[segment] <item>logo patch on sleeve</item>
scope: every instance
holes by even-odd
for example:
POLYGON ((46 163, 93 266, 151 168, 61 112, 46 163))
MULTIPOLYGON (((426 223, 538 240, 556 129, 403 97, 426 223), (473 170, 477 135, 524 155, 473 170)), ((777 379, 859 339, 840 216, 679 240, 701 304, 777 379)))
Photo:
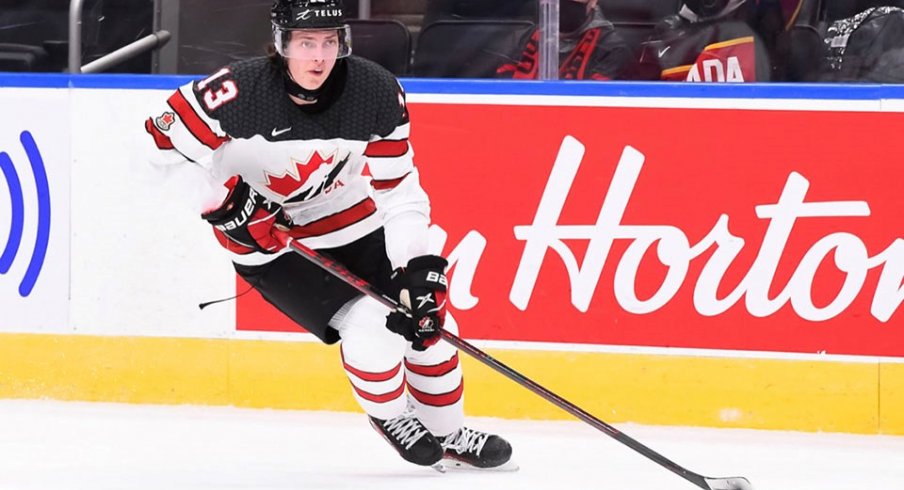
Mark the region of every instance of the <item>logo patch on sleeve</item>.
POLYGON ((155 125, 162 131, 168 131, 172 125, 175 121, 175 114, 172 112, 164 112, 163 114, 155 118, 155 125))

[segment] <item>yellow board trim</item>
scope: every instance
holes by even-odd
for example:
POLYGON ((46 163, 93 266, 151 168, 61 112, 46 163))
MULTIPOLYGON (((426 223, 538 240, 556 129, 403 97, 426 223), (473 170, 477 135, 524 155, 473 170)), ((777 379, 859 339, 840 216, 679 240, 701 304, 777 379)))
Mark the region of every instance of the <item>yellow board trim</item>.
POLYGON ((879 380, 880 392, 879 396, 880 410, 880 432, 886 434, 904 434, 904 364, 897 363, 893 364, 880 364, 879 380))
POLYGON ((754 43, 755 40, 753 36, 748 36, 746 37, 738 38, 711 44, 705 47, 704 51, 714 50, 741 44, 754 43))
MULTIPOLYGON (((904 434, 904 364, 648 355, 549 351, 489 350, 491 355, 606 422, 862 433, 904 434)), ((0 334, 0 398, 25 398, 163 404, 203 404, 285 409, 359 411, 340 363, 338 347, 307 343, 212 339, 0 334)), ((570 415, 463 354, 466 392, 465 404, 468 415, 539 419, 571 419, 570 415)))
POLYGON ((688 72, 695 65, 684 65, 666 69, 661 71, 661 76, 667 76, 672 75, 677 73, 688 72))

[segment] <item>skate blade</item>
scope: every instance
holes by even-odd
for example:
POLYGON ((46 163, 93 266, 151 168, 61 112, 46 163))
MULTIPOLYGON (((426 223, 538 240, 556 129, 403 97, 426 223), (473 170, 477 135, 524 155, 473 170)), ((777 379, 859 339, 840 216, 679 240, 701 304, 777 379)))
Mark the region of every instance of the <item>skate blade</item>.
POLYGON ((451 458, 443 458, 441 463, 446 469, 460 471, 494 472, 511 472, 518 471, 520 468, 517 463, 511 460, 497 467, 485 468, 477 467, 461 461, 451 458))

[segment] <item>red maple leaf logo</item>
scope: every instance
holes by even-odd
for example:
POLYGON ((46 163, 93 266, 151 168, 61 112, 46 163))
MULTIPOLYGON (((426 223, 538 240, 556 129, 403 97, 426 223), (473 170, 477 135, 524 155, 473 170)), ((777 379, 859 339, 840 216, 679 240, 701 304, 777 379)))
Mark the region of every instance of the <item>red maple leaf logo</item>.
POLYGON ((155 123, 158 128, 163 131, 169 130, 172 125, 175 121, 175 114, 171 112, 165 112, 160 116, 155 119, 155 123))
POLYGON ((306 161, 302 161, 291 159, 292 168, 282 173, 280 177, 266 171, 264 172, 267 180, 265 186, 277 194, 287 197, 299 190, 312 174, 322 166, 333 162, 335 153, 325 159, 318 151, 314 151, 306 161))

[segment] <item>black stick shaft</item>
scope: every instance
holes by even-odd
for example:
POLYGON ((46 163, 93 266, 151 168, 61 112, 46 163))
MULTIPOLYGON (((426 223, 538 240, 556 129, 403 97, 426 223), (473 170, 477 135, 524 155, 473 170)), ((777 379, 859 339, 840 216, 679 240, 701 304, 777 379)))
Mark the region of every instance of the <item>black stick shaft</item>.
MULTIPOLYGON (((514 370, 473 345, 450 332, 442 330, 441 335, 444 340, 489 367, 543 398, 566 412, 585 422, 677 475, 705 490, 713 490, 706 478, 681 466, 561 397, 514 370)), ((333 275, 354 287, 360 292, 378 301, 392 310, 406 311, 407 309, 397 301, 381 293, 369 283, 351 273, 341 264, 297 242, 283 233, 279 233, 279 237, 296 252, 333 275)))

